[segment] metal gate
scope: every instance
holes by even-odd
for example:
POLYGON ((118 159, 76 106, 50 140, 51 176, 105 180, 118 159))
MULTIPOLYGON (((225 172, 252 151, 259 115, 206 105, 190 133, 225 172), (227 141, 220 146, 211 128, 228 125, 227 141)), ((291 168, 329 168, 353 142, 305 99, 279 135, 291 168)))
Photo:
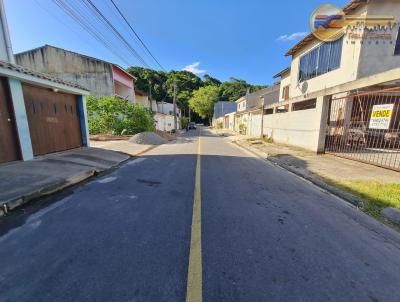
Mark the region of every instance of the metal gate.
POLYGON ((0 78, 0 163, 5 162, 12 161, 20 159, 19 142, 17 137, 15 120, 11 98, 9 93, 9 89, 6 78, 0 78))
POLYGON ((338 156, 359 161, 394 170, 400 171, 400 87, 354 95, 341 98, 331 98, 329 108, 327 133, 325 145, 325 152, 338 156))
POLYGON ((82 143, 79 114, 77 106, 77 101, 74 95, 51 91, 47 89, 32 86, 24 84, 23 89, 24 98, 32 144, 33 151, 34 155, 41 155, 80 147, 82 143))

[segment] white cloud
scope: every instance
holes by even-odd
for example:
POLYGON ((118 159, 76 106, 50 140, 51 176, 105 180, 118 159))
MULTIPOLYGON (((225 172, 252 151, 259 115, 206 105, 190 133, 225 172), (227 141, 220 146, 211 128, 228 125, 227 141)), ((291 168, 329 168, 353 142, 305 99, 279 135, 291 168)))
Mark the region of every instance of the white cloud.
POLYGON ((291 41, 305 37, 308 33, 306 32, 295 32, 295 33, 283 35, 277 38, 278 41, 281 41, 286 42, 291 41))
POLYGON ((184 70, 190 72, 197 75, 201 74, 206 73, 206 70, 202 70, 198 68, 200 66, 200 62, 195 62, 186 66, 181 70, 184 70))

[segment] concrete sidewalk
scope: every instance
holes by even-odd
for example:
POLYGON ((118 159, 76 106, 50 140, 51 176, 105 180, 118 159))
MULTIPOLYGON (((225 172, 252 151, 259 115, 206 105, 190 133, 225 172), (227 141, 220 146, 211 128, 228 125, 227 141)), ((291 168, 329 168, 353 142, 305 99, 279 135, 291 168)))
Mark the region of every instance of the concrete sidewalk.
POLYGON ((53 193, 80 182, 94 175, 94 174, 103 172, 118 165, 131 157, 127 154, 96 148, 80 148, 63 152, 38 157, 30 161, 21 161, 0 165, 0 217, 8 211, 12 210, 24 204, 33 199, 53 193))
POLYGON ((314 152, 293 146, 283 144, 269 143, 264 142, 260 139, 245 135, 241 135, 235 132, 228 130, 212 130, 215 134, 226 137, 230 141, 235 143, 252 151, 258 155, 292 171, 302 175, 317 175, 321 177, 341 181, 357 180, 366 181, 378 181, 382 183, 400 183, 400 173, 398 172, 363 163, 326 154, 319 155, 314 152), (379 174, 379 179, 376 178, 379 174))
POLYGON ((149 150, 155 147, 155 145, 146 145, 136 144, 132 143, 127 140, 110 140, 108 141, 91 141, 91 146, 97 148, 120 152, 127 154, 131 156, 136 156, 149 150))
POLYGON ((215 134, 226 137, 226 140, 230 141, 271 162, 311 182, 329 192, 334 194, 363 209, 363 211, 385 222, 388 220, 396 224, 396 228, 400 229, 400 173, 390 170, 363 163, 342 158, 331 155, 318 155, 314 152, 288 145, 262 141, 258 138, 238 134, 232 131, 226 130, 212 130, 215 134), (396 219, 391 218, 392 212, 396 214, 396 219), (386 213, 391 210, 390 216, 386 213))
POLYGON ((263 157, 267 158, 275 163, 301 175, 317 175, 321 177, 339 181, 350 181, 354 180, 369 181, 378 181, 382 183, 400 183, 400 174, 397 172, 367 164, 338 157, 331 155, 317 155, 316 153, 296 147, 272 143, 264 143, 259 140, 252 141, 247 139, 240 138, 234 140, 239 144, 249 148, 259 153, 263 157))

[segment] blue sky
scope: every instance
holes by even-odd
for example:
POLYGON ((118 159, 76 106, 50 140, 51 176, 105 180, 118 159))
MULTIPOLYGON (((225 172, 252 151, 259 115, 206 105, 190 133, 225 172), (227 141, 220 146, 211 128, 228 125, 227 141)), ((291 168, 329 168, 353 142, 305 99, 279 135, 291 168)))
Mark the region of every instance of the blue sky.
MULTIPOLYGON (((228 80, 230 76, 242 79, 254 84, 269 84, 273 82, 272 76, 289 65, 290 58, 283 56, 285 52, 309 30, 309 16, 318 5, 326 3, 326 0, 292 0, 280 1, 250 0, 244 1, 226 0, 114 0, 153 53, 166 70, 180 70, 186 67, 195 71, 203 71, 222 80, 228 80)), ((124 66, 141 64, 98 22, 82 4, 80 0, 66 0, 76 6, 81 5, 80 10, 86 15, 86 19, 96 26, 115 47, 123 60, 100 44, 71 19, 51 0, 5 0, 7 15, 13 47, 15 53, 43 45, 49 44, 107 60, 124 66)), ((157 69, 157 65, 140 47, 112 8, 110 0, 92 0, 98 7, 132 44, 151 67, 157 69)), ((334 0, 330 2, 342 7, 349 1, 341 0, 334 0)))

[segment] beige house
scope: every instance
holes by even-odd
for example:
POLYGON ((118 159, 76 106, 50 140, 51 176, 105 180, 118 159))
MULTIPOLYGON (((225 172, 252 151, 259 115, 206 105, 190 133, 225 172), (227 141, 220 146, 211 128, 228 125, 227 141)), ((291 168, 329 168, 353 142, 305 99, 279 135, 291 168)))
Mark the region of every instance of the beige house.
MULTIPOLYGON (((135 89, 135 103, 139 104, 148 109, 150 109, 150 100, 148 95, 142 91, 138 89, 135 89)), ((155 102, 155 100, 152 101, 155 102)))
POLYGON ((277 142, 295 145, 317 152, 329 152, 338 155, 377 164, 392 168, 400 169, 400 154, 397 160, 399 129, 399 103, 400 69, 400 43, 399 24, 395 21, 400 19, 400 3, 395 0, 353 0, 343 10, 346 15, 369 16, 393 16, 393 21, 387 21, 387 26, 373 26, 367 27, 362 23, 358 23, 351 27, 346 27, 342 38, 331 42, 322 42, 311 34, 292 47, 285 55, 292 57, 291 65, 275 76, 281 79, 279 102, 267 106, 263 127, 264 134, 272 138, 277 142), (391 116, 377 129, 374 113, 384 106, 391 116), (367 152, 374 155, 365 156, 367 152), (392 159, 388 159, 390 153, 392 159))

